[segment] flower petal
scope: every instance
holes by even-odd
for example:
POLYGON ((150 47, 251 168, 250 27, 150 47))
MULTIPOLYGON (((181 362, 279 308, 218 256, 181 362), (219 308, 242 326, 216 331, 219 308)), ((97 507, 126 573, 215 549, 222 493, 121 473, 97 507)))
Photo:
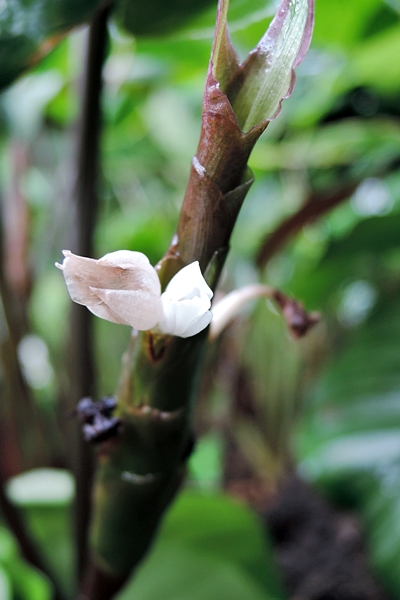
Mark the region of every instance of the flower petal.
POLYGON ((132 290, 139 289, 159 296, 161 293, 161 285, 157 273, 150 263, 148 259, 143 253, 125 250, 122 250, 107 254, 97 261, 98 268, 104 278, 100 287, 104 289, 117 289, 132 290))
POLYGON ((173 277, 167 286, 165 292, 176 299, 192 298, 196 296, 206 295, 210 300, 214 294, 205 281, 200 269, 199 262, 195 261, 182 269, 173 277))
POLYGON ((99 304, 92 304, 89 306, 87 306, 88 310, 98 317, 109 321, 118 324, 129 325, 129 323, 124 320, 121 316, 117 315, 105 304, 99 300, 99 304))
POLYGON ((126 269, 132 268, 132 266, 140 266, 147 267, 150 263, 148 257, 144 254, 140 252, 134 251, 124 250, 120 250, 110 253, 108 253, 99 259, 98 260, 99 263, 104 265, 126 269))
POLYGON ((159 321, 157 327, 161 332, 182 337, 188 337, 197 334, 208 325, 211 320, 212 316, 210 309, 213 293, 206 283, 202 275, 198 261, 195 261, 182 269, 172 278, 165 291, 161 296, 161 316, 159 321))
MULTIPOLYGON (((116 315, 119 320, 113 322, 118 322, 124 324, 128 324, 139 330, 147 330, 153 328, 159 320, 161 315, 161 306, 160 299, 157 295, 141 290, 120 290, 98 289, 91 288, 96 294, 110 310, 111 315, 116 315)), ((97 307, 87 307, 94 312, 97 307)))
POLYGON ((212 311, 208 311, 200 316, 192 322, 189 326, 179 337, 186 338, 195 335, 207 327, 210 323, 212 319, 212 311))
POLYGON ((172 299, 164 293, 161 296, 160 302, 161 306, 161 316, 157 324, 157 328, 163 333, 175 335, 176 327, 176 321, 177 303, 172 299))
POLYGON ((63 253, 65 257, 63 264, 58 266, 63 272, 69 292, 73 301, 84 304, 94 301, 89 288, 93 287, 107 289, 141 289, 157 295, 161 294, 161 286, 156 272, 149 262, 148 258, 142 253, 130 251, 119 251, 108 254, 98 260, 82 257, 65 250, 63 253))
POLYGON ((79 304, 86 305, 98 302, 97 298, 90 290, 90 285, 95 285, 98 279, 98 275, 96 269, 97 261, 93 259, 78 256, 73 254, 68 250, 64 250, 63 253, 65 257, 61 266, 56 262, 56 266, 62 270, 67 287, 72 300, 79 304))
MULTIPOLYGON (((200 318, 210 310, 211 303, 208 297, 203 296, 203 298, 198 297, 182 300, 177 300, 165 292, 161 297, 162 317, 158 323, 158 327, 162 332, 183 337, 188 337, 183 334, 200 318)), ((210 321, 212 316, 210 312, 210 321)), ((204 327, 208 325, 208 321, 204 327)))

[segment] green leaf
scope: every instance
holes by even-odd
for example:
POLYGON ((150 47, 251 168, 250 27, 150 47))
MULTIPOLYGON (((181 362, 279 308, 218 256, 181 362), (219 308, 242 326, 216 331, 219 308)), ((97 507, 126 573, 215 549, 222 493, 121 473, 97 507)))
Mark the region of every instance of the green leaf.
POLYGON ((219 600, 226 597, 230 600, 276 600, 234 564, 227 562, 218 556, 205 554, 178 542, 170 541, 162 541, 157 546, 150 557, 138 572, 132 582, 125 591, 117 596, 118 600, 153 600, 157 599, 170 600, 219 600))
POLYGON ((138 36, 165 34, 175 30, 191 18, 209 6, 213 4, 215 0, 170 0, 168 3, 163 0, 123 0, 118 3, 117 12, 117 16, 123 27, 135 35, 138 36))
POLYGON ((370 485, 362 510, 362 514, 368 533, 368 543, 372 562, 387 590, 397 599, 400 595, 400 579, 398 566, 400 562, 400 506, 399 499, 400 495, 399 464, 399 459, 397 463, 393 463, 382 468, 370 485))
POLYGON ((23 0, 10 0, 2 4, 0 11, 0 89, 8 85, 27 68, 33 65, 50 51, 57 43, 72 27, 89 20, 97 8, 103 4, 103 0, 50 0, 27 2, 23 0))
POLYGON ((285 596, 277 576, 277 570, 271 549, 262 526, 251 511, 224 495, 206 495, 187 491, 182 493, 168 513, 153 550, 124 593, 118 595, 118 600, 127 600, 133 597, 138 600, 152 600, 159 597, 165 600, 219 600, 224 597, 233 600, 282 600, 285 596))
MULTIPOLYGON (((41 572, 37 571, 28 565, 21 561, 15 561, 9 564, 7 570, 13 586, 13 590, 18 598, 22 600, 51 600, 53 593, 50 583, 41 572)), ((0 592, 0 596, 3 600, 3 597, 0 592)))
POLYGON ((12 600, 12 594, 10 582, 6 572, 0 567, 0 598, 3 600, 12 600))
MULTIPOLYGON (((9 482, 7 492, 11 500, 20 507, 27 522, 28 526, 46 561, 68 597, 72 594, 74 584, 73 577, 73 546, 71 522, 71 515, 73 492, 73 484, 71 475, 65 471, 54 469, 37 469, 12 478, 9 482)), ((41 585, 39 581, 36 587, 41 585)))
POLYGON ((400 53, 400 26, 397 22, 395 25, 378 33, 362 45, 355 53, 348 72, 349 81, 351 81, 351 85, 370 85, 384 92, 394 94, 399 90, 400 84, 400 65, 397 59, 400 53))
POLYGON ((225 560, 238 566, 267 590, 270 595, 277 598, 283 598, 282 588, 277 576, 277 571, 273 556, 271 547, 261 524, 252 512, 237 502, 223 495, 206 495, 187 491, 180 495, 168 514, 160 534, 160 540, 172 542, 178 540, 194 550, 203 552, 208 555, 225 560))
POLYGON ((337 0, 326 0, 318 3, 318 13, 315 26, 314 41, 325 46, 337 47, 342 51, 344 47, 352 47, 357 44, 362 37, 367 23, 372 19, 375 12, 382 4, 382 0, 365 0, 361 3, 357 0, 350 0, 338 3, 337 0), (334 22, 335 26, 331 26, 334 22))
POLYGON ((1 600, 8 598, 2 586, 4 586, 4 581, 3 577, 6 575, 8 587, 13 590, 15 597, 21 600, 50 600, 52 596, 52 590, 49 582, 44 575, 23 561, 20 557, 18 550, 17 543, 13 538, 10 532, 4 528, 0 528, 0 596, 1 600))
POLYGON ((223 441, 221 437, 211 433, 202 436, 196 444, 195 450, 191 456, 189 462, 190 475, 195 481, 197 485, 205 490, 216 488, 222 483, 222 469, 223 441))

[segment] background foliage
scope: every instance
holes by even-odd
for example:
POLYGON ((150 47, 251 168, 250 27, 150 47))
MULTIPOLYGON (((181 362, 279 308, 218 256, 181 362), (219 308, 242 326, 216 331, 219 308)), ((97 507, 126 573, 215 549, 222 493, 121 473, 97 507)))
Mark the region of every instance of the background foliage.
MULTIPOLYGON (((290 340, 279 317, 263 301, 246 311, 221 340, 218 365, 212 353, 198 417, 200 437, 191 465, 190 488, 171 509, 156 547, 133 585, 120 598, 155 598, 179 598, 284 599, 261 527, 249 510, 219 494, 224 478, 224 452, 228 430, 259 478, 271 487, 294 461, 303 476, 315 483, 332 502, 357 510, 364 524, 371 563, 388 590, 400 598, 400 547, 399 510, 400 484, 400 235, 400 107, 400 3, 396 0, 317 0, 315 33, 311 50, 297 72, 297 85, 278 120, 271 123, 249 160, 257 178, 238 221, 222 286, 226 291, 261 278, 322 312, 322 323, 301 343, 290 340), (302 225, 267 261, 260 259, 260 248, 267 236, 311 199, 323 204, 329 194, 337 194, 336 207, 302 225), (252 391, 257 420, 246 419, 231 408, 234 396, 229 368, 239 369, 252 391)), ((24 325, 18 339, 18 358, 34 402, 35 432, 22 404, 2 402, 1 463, 6 479, 29 469, 47 466, 69 469, 67 436, 74 425, 64 416, 69 302, 62 278, 52 265, 69 245, 72 215, 69 197, 84 31, 77 30, 66 36, 50 55, 1 93, 0 120, 3 271, 22 307, 24 325)), ((211 2, 199 13, 186 16, 176 30, 168 20, 138 24, 135 38, 120 23, 132 30, 131 6, 126 2, 110 25, 110 49, 105 67, 102 202, 95 238, 96 256, 122 248, 141 250, 156 264, 168 246, 175 226, 200 128, 201 100, 215 17, 215 5, 211 2)), ((58 497, 36 492, 35 479, 22 481, 23 492, 8 484, 9 498, 21 506, 45 553, 49 538, 61 540, 53 567, 66 594, 71 594, 73 552, 68 525, 72 494, 67 472, 63 485, 50 479, 58 473, 45 472, 50 489, 62 487, 58 497)), ((27 41, 35 2, 26 13, 24 40, 8 35, 13 29, 10 15, 2 20, 0 32, 0 64, 12 55, 8 71, 3 70, 3 86, 19 73, 47 38, 87 17, 96 5, 87 1, 84 13, 54 19, 46 3, 36 15, 36 37, 27 41)), ((47 580, 21 560, 14 538, 3 523, 0 528, 0 597, 45 600, 51 593, 47 580)), ((95 326, 99 396, 114 391, 130 331, 97 319, 95 326)), ((243 57, 263 33, 276 7, 261 0, 231 0, 230 29, 237 48, 243 57)), ((8 381, 5 369, 0 374, 0 393, 6 398, 8 381)), ((7 344, 7 327, 0 316, 1 347, 7 344)))

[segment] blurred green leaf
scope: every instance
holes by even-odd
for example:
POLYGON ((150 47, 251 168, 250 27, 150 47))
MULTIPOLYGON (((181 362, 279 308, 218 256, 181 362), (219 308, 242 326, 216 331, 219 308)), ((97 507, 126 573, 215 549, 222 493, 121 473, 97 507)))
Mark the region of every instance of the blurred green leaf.
POLYGON ((8 119, 10 129, 15 137, 26 139, 32 139, 37 132, 42 118, 45 106, 55 97, 62 87, 62 77, 55 71, 49 71, 41 73, 30 74, 14 84, 10 89, 6 90, 2 97, 3 107, 8 119))
POLYGON ((196 443, 195 450, 191 456, 189 462, 190 475, 201 489, 208 490, 220 487, 222 480, 223 438, 212 433, 202 436, 196 443))
POLYGON ((376 255, 381 254, 399 246, 399 240, 398 233, 400 225, 400 214, 391 214, 387 215, 367 218, 362 221, 346 236, 339 240, 333 242, 327 250, 326 254, 323 260, 329 261, 347 259, 358 255, 371 253, 376 255))
POLYGON ((335 0, 317 0, 316 22, 314 36, 314 42, 343 49, 345 47, 351 47, 355 45, 363 38, 363 34, 371 18, 373 17, 381 3, 381 0, 366 0, 361 3, 357 0, 350 0, 345 3, 339 3, 335 0), (334 22, 335 26, 331 26, 334 22))
POLYGON ((12 595, 10 582, 6 572, 0 567, 0 597, 4 600, 12 600, 12 595))
POLYGON ((400 66, 397 57, 400 53, 400 24, 396 23, 395 25, 378 33, 356 51, 350 65, 348 76, 353 85, 369 85, 393 95, 400 90, 400 66))
POLYGON ((215 555, 209 555, 180 543, 176 541, 160 541, 149 558, 142 567, 126 590, 117 596, 118 600, 153 600, 158 597, 167 600, 218 600, 225 598, 232 600, 275 600, 275 597, 270 595, 236 565, 226 561, 222 558, 215 555))
MULTIPOLYGON (((29 527, 51 571, 59 582, 67 597, 72 595, 74 587, 74 570, 73 545, 71 521, 72 513, 73 483, 71 475, 65 471, 54 469, 38 469, 18 476, 9 480, 7 492, 11 500, 21 507, 29 527)), ((40 590, 41 583, 34 583, 34 588, 40 590)), ((23 581, 21 585, 26 585, 23 581)))
POLYGON ((277 143, 265 136, 256 147, 251 158, 251 165, 261 170, 317 168, 326 169, 341 165, 351 165, 363 158, 367 152, 375 153, 379 147, 380 154, 387 153, 387 158, 398 155, 400 148, 400 128, 395 120, 376 119, 368 121, 354 118, 340 120, 336 122, 322 125, 314 129, 310 127, 304 132, 299 132, 277 143))
POLYGON ((237 564, 261 584, 274 597, 282 597, 282 590, 278 577, 272 553, 272 549, 269 545, 261 524, 252 512, 237 502, 223 495, 204 495, 200 493, 184 492, 178 499, 168 514, 161 532, 161 539, 170 541, 179 540, 192 548, 237 564))
POLYGON ((4 528, 0 527, 0 596, 1 600, 9 598, 18 598, 18 600, 50 600, 52 596, 51 586, 45 576, 29 565, 22 560, 19 555, 17 544, 10 533, 4 528), (7 578, 8 589, 12 591, 12 595, 7 596, 3 590, 1 580, 3 576, 7 578))
POLYGON ((400 456, 396 463, 383 466, 364 497, 364 504, 362 508, 362 513, 368 532, 368 544, 372 562, 389 592, 395 597, 400 596, 400 579, 398 569, 400 558, 400 480, 399 476, 400 456))
POLYGON ((378 312, 348 334, 343 343, 343 347, 334 360, 325 368, 313 390, 313 401, 310 405, 304 424, 304 436, 303 441, 308 451, 321 453, 321 446, 327 441, 346 434, 361 432, 377 432, 381 429, 397 428, 400 411, 399 395, 400 385, 400 374, 398 352, 400 333, 400 311, 398 306, 393 307, 383 304, 378 312))
POLYGON ((88 0, 80 1, 50 0, 27 2, 20 0, 7 1, 1 8, 0 17, 0 88, 7 86, 27 68, 31 66, 48 53, 56 44, 71 28, 90 19, 96 9, 102 4, 104 0, 88 0))
POLYGON ((127 600, 132 596, 141 600, 157 598, 176 600, 189 598, 199 600, 219 600, 223 597, 238 600, 280 600, 285 598, 277 574, 274 559, 261 525, 250 511, 235 501, 221 495, 205 495, 188 491, 181 494, 167 515, 154 549, 126 592, 118 596, 118 600, 127 600))
MULTIPOLYGON (((39 572, 21 561, 18 562, 14 561, 8 565, 8 570, 9 576, 13 585, 13 591, 16 597, 22 600, 50 600, 53 596, 52 588, 48 580, 39 572)), ((3 600, 3 596, 0 596, 3 600)))
MULTIPOLYGON (((320 309, 335 310, 346 285, 358 280, 365 280, 379 288, 392 269, 394 278, 399 271, 400 265, 397 256, 399 250, 398 229, 400 222, 400 214, 393 212, 386 215, 361 218, 348 204, 336 209, 338 219, 346 231, 326 239, 326 247, 324 252, 324 238, 316 242, 321 254, 313 259, 307 256, 297 262, 297 270, 289 286, 290 293, 302 299, 308 307, 316 307, 320 309), (313 285, 309 285, 311 279, 313 285)), ((335 211, 328 218, 328 226, 332 222, 332 230, 336 220, 335 211)))
POLYGON ((118 3, 117 10, 117 16, 122 25, 129 31, 135 35, 150 35, 165 34, 175 30, 192 17, 206 8, 211 4, 217 5, 215 0, 170 0, 168 3, 163 0, 123 0, 118 3))

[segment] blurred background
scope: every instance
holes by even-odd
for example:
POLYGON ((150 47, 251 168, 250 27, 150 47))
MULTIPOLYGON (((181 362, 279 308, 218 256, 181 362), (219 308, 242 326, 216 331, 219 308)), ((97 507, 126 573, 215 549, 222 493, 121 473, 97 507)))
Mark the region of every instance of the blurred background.
MULTIPOLYGON (((222 293, 259 280, 272 285, 321 313, 321 321, 302 341, 291 338, 279 313, 265 300, 251 304, 209 349, 195 420, 197 444, 190 461, 187 488, 169 513, 159 542, 124 598, 275 600, 293 597, 289 587, 308 569, 296 557, 283 586, 276 559, 278 499, 288 484, 292 498, 304 499, 302 517, 328 509, 314 506, 316 489, 337 510, 356 516, 346 530, 369 566, 367 570, 392 599, 400 596, 400 217, 400 0, 316 0, 315 31, 310 51, 297 70, 297 86, 278 119, 270 123, 249 160, 256 177, 236 226, 221 288, 222 293)), ((71 431, 78 426, 69 416, 68 362, 74 347, 70 337, 70 300, 61 275, 53 266, 73 238, 72 194, 81 75, 87 29, 73 29, 41 62, 11 83, 44 40, 35 40, 20 56, 9 43, 6 21, 0 41, 0 63, 4 66, 0 102, 1 254, 0 353, 0 452, 3 518, 9 504, 18 507, 66 597, 71 597, 75 562, 72 521, 71 431)), ((163 11, 156 2, 121 2, 109 24, 109 48, 104 68, 103 115, 100 204, 94 235, 95 258, 121 248, 144 252, 154 265, 164 255, 174 232, 200 130, 202 95, 212 40, 216 3, 210 1, 163 11)), ((49 580, 23 560, 7 517, 0 520, 0 599, 45 600, 52 595, 49 580)), ((115 393, 130 329, 97 319, 93 322, 97 396, 115 393)), ((234 46, 243 59, 264 33, 278 4, 264 0, 231 0, 229 23, 234 46)), ((371 581, 362 595, 325 595, 323 599, 384 598, 371 581)), ((310 588, 304 599, 323 598, 310 588)))

